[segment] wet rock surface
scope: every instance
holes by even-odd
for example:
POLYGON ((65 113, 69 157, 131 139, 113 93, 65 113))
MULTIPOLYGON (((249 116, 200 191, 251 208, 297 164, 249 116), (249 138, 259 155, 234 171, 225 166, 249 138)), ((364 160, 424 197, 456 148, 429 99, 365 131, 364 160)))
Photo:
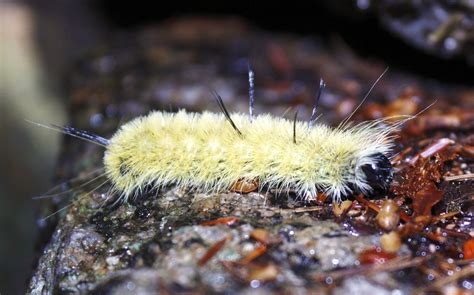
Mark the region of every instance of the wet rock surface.
POLYGON ((239 262, 260 247, 261 243, 251 236, 258 229, 264 229, 268 236, 268 250, 258 259, 276 269, 270 278, 270 289, 306 287, 304 276, 341 267, 357 266, 357 255, 364 249, 377 243, 376 235, 354 236, 332 220, 321 220, 305 212, 298 213, 290 209, 281 209, 274 200, 266 200, 264 195, 254 193, 243 195, 233 193, 218 195, 203 196, 172 190, 146 199, 136 205, 124 204, 113 209, 96 209, 103 201, 98 194, 78 204, 78 208, 67 214, 60 222, 40 261, 38 270, 31 284, 32 292, 48 291, 55 292, 108 292, 116 294, 162 290, 175 291, 196 290, 214 292, 224 292, 230 288, 237 291, 247 287, 226 270, 225 262, 239 262), (204 224, 211 216, 232 216, 236 218, 233 223, 209 225, 204 224), (209 249, 222 240, 226 241, 221 249, 203 265, 200 261, 209 249))
MULTIPOLYGON (((414 187, 406 183, 415 176, 405 173, 411 161, 417 170, 430 165, 430 175, 436 172, 453 177, 473 172, 472 141, 473 114, 472 109, 473 88, 446 85, 394 70, 385 77, 374 91, 373 97, 354 118, 359 121, 397 114, 414 114, 438 99, 438 103, 400 134, 396 152, 401 154, 392 161, 400 173, 399 183, 408 185, 390 193, 402 210, 399 234, 404 243, 394 254, 381 250, 380 238, 383 232, 376 224, 376 212, 384 200, 370 202, 357 198, 337 216, 330 201, 304 202, 292 194, 268 192, 204 194, 196 191, 183 191, 173 188, 141 194, 126 204, 118 204, 100 179, 86 186, 73 185, 72 202, 66 209, 40 224, 53 229, 30 282, 30 293, 146 294, 163 292, 232 293, 264 293, 333 292, 337 294, 377 292, 408 293, 433 283, 431 269, 438 271, 438 279, 451 268, 465 271, 470 262, 463 262, 462 246, 472 239, 472 183, 461 178, 457 190, 446 184, 446 203, 430 200, 417 203, 406 197, 406 191, 414 187), (461 156, 440 155, 436 163, 426 162, 416 167, 416 159, 431 153, 427 147, 438 139, 451 138, 440 142, 436 151, 451 151, 461 156), (414 219, 430 212, 450 213, 453 200, 461 205, 461 213, 435 225, 436 216, 429 214, 430 221, 414 219), (449 267, 438 265, 450 258, 449 267)), ((105 136, 112 134, 120 123, 152 109, 217 109, 209 95, 208 84, 216 88, 232 111, 245 111, 247 107, 247 63, 250 58, 256 74, 257 110, 281 114, 290 106, 298 107, 301 113, 310 112, 319 77, 325 77, 329 89, 321 99, 321 109, 325 121, 335 123, 347 116, 385 67, 381 62, 362 60, 343 46, 331 47, 320 40, 268 34, 251 28, 238 21, 216 21, 188 19, 118 37, 118 41, 92 54, 77 65, 70 78, 72 125, 105 136)), ((101 166, 102 149, 67 137, 58 171, 58 179, 68 179, 101 166)), ((467 273, 455 280, 438 286, 440 290, 447 285, 467 291, 473 273, 467 273)), ((45 205, 44 209, 60 208, 69 202, 52 199, 51 206, 45 205)), ((445 182, 433 176, 429 181, 445 182)))

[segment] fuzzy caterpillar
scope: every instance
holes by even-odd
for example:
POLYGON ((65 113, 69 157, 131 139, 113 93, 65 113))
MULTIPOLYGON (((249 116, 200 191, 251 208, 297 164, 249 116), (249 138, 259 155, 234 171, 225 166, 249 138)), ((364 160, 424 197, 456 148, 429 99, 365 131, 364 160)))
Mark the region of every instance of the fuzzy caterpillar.
POLYGON ((140 117, 126 124, 111 138, 104 156, 104 163, 106 174, 113 184, 115 189, 125 200, 136 191, 140 191, 147 186, 161 188, 172 184, 207 191, 218 191, 227 190, 239 179, 256 179, 261 188, 290 189, 307 198, 315 198, 317 191, 324 191, 336 200, 356 189, 361 192, 368 193, 378 186, 385 188, 389 179, 376 183, 371 179, 378 173, 387 174, 385 178, 391 178, 391 172, 375 171, 369 176, 367 171, 372 170, 390 169, 390 164, 385 155, 390 151, 390 145, 387 132, 375 123, 368 123, 354 127, 340 130, 321 125, 310 127, 305 122, 296 122, 296 130, 300 131, 295 144, 292 140, 292 131, 293 122, 266 114, 257 116, 250 122, 246 114, 231 114, 232 119, 241 132, 241 137, 227 122, 223 115, 206 112, 199 114, 180 111, 177 113, 153 112, 144 117, 140 117))
MULTIPOLYGON (((323 192, 337 202, 354 192, 368 194, 387 191, 393 178, 393 170, 388 157, 392 147, 392 133, 401 123, 387 124, 386 120, 368 121, 348 128, 347 119, 337 128, 315 123, 316 102, 310 122, 293 121, 264 114, 253 116, 253 73, 249 68, 250 96, 250 116, 238 113, 228 114, 219 95, 214 93, 223 114, 204 112, 200 114, 181 111, 174 113, 155 111, 126 123, 109 139, 68 127, 52 127, 61 132, 90 141, 105 147, 104 163, 105 175, 112 185, 112 191, 118 194, 121 201, 125 201, 148 188, 158 189, 171 185, 183 188, 191 188, 206 192, 216 192, 228 190, 240 179, 256 180, 260 190, 265 188, 291 190, 307 200, 315 199, 318 192, 323 192)), ((321 80, 320 91, 325 86, 321 80)))

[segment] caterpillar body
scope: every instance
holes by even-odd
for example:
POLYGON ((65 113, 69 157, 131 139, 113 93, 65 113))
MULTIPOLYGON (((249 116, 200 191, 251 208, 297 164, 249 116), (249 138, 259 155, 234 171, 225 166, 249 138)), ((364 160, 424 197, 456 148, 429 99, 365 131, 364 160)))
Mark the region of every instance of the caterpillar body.
MULTIPOLYGON (((126 123, 109 139, 70 127, 48 126, 66 134, 96 143, 107 148, 103 159, 106 176, 111 183, 112 191, 119 195, 119 200, 125 201, 149 188, 158 189, 171 185, 179 187, 196 189, 205 192, 218 192, 228 190, 237 182, 243 179, 255 181, 259 190, 268 189, 292 191, 307 200, 314 200, 319 192, 323 192, 337 202, 355 192, 366 194, 387 192, 393 177, 393 169, 388 158, 393 144, 393 132, 402 123, 388 124, 386 120, 369 121, 353 126, 347 125, 348 118, 336 128, 316 123, 316 109, 321 91, 325 85, 322 79, 310 122, 297 121, 295 116, 293 121, 268 114, 253 115, 253 73, 249 67, 250 97, 249 115, 237 113, 229 114, 218 94, 213 93, 223 113, 189 113, 184 110, 174 113, 155 111, 126 123)), ((382 75, 377 80, 362 101, 364 101, 382 75)))
POLYGON ((227 190, 237 181, 242 178, 256 180, 260 188, 291 189, 300 195, 310 199, 315 198, 318 191, 323 191, 337 200, 354 190, 367 193, 380 188, 386 189, 391 179, 391 167, 386 155, 390 149, 390 143, 386 129, 381 129, 380 124, 368 123, 345 129, 332 129, 324 125, 308 126, 307 122, 296 122, 297 135, 295 144, 293 140, 293 122, 266 114, 257 116, 251 122, 245 114, 231 114, 232 119, 242 134, 237 133, 226 121, 224 115, 206 112, 199 114, 182 111, 171 113, 156 111, 125 124, 110 140, 104 158, 105 172, 117 192, 121 193, 124 199, 148 186, 160 188, 173 184, 182 187, 188 187, 206 191, 218 191, 227 190))

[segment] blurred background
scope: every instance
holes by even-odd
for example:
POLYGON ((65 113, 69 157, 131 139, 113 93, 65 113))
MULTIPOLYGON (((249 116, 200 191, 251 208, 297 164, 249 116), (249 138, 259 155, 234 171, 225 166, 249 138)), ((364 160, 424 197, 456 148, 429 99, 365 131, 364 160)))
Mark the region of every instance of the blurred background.
POLYGON ((256 7, 238 1, 231 7, 206 1, 191 4, 175 1, 158 6, 151 1, 126 2, 106 0, 89 0, 11 1, 5 0, 0 3, 0 168, 0 294, 20 294, 24 292, 40 249, 37 219, 40 214, 32 196, 45 192, 56 182, 54 170, 61 144, 61 135, 29 124, 25 120, 63 125, 70 121, 70 83, 78 62, 106 44, 118 34, 132 35, 143 28, 158 27, 171 20, 197 17, 205 18, 233 19, 237 27, 243 23, 261 30, 282 34, 293 34, 302 38, 340 41, 358 56, 388 62, 398 68, 431 80, 451 84, 467 84, 472 86, 474 74, 474 1, 431 1, 428 5, 422 1, 378 1, 377 6, 369 0, 317 1, 308 4, 294 3, 278 6, 256 7))

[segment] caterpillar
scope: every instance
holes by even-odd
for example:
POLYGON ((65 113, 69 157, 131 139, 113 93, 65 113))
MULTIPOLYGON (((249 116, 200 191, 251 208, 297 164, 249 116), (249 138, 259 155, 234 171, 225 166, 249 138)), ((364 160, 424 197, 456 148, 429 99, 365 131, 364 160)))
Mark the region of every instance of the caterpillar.
POLYGON ((175 113, 155 111, 126 123, 109 139, 76 128, 41 125, 106 147, 103 161, 106 177, 121 201, 126 201, 150 188, 159 189, 172 185, 182 188, 189 188, 207 192, 219 192, 228 190, 237 182, 243 179, 255 181, 259 190, 272 189, 292 191, 306 200, 314 200, 318 193, 324 193, 338 203, 354 193, 362 193, 368 196, 379 195, 388 191, 393 177, 393 169, 389 159, 393 144, 393 132, 401 123, 390 123, 385 119, 350 125, 349 119, 366 99, 372 89, 385 72, 377 80, 353 113, 337 127, 333 128, 317 122, 317 105, 325 84, 322 78, 310 119, 306 122, 297 120, 297 111, 292 121, 267 114, 254 115, 253 72, 249 66, 249 114, 229 113, 217 91, 213 93, 222 113, 192 113, 182 110, 175 113))

